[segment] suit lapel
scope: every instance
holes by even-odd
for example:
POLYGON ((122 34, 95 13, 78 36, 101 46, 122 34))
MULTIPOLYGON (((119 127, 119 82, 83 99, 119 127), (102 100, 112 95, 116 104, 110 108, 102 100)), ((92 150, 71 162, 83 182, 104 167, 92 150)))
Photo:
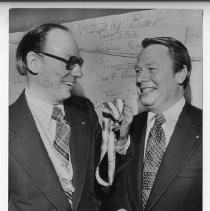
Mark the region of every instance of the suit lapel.
POLYGON ((181 170, 184 165, 191 157, 193 153, 201 143, 201 140, 197 139, 200 134, 197 134, 196 130, 193 128, 197 122, 194 122, 191 117, 193 114, 188 113, 188 109, 189 105, 185 105, 177 123, 166 151, 163 157, 159 170, 157 174, 156 180, 147 203, 146 210, 150 210, 158 200, 181 170))
POLYGON ((69 107, 65 107, 65 111, 67 120, 70 122, 71 131, 70 148, 71 157, 73 169, 73 184, 75 188, 75 191, 73 195, 73 204, 74 210, 76 210, 79 204, 80 199, 82 194, 83 187, 85 179, 87 166, 89 149, 90 137, 90 121, 88 117, 89 117, 86 113, 77 109, 73 107, 67 108, 69 107))
POLYGON ((17 102, 17 116, 14 118, 17 118, 16 125, 13 125, 13 128, 16 127, 14 137, 9 146, 10 151, 26 172, 43 195, 51 202, 54 207, 61 211, 66 210, 71 210, 70 206, 58 179, 57 175, 50 159, 42 141, 36 126, 35 122, 29 109, 25 98, 25 94, 23 93, 17 102))

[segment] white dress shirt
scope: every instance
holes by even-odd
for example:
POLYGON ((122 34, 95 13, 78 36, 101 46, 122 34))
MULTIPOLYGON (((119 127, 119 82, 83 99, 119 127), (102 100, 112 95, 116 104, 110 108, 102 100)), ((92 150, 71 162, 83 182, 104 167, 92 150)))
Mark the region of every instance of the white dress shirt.
MULTIPOLYGON (((72 164, 70 160, 69 163, 69 171, 66 170, 63 166, 61 161, 56 155, 55 150, 53 144, 55 138, 56 132, 56 121, 51 118, 53 109, 53 105, 49 104, 42 100, 34 96, 33 95, 28 88, 26 88, 25 93, 27 102, 29 107, 31 111, 42 140, 45 147, 51 160, 56 171, 60 181, 63 179, 66 179, 72 182, 73 174, 72 164)), ((71 183, 69 187, 72 192, 74 192, 75 190, 72 184, 71 183)), ((56 105, 63 110, 63 114, 65 114, 63 105, 56 105)), ((72 205, 72 201, 69 201, 71 205, 72 205)))
MULTIPOLYGON (((183 96, 179 101, 163 113, 164 116, 167 122, 163 123, 162 127, 164 131, 166 139, 166 147, 168 146, 169 142, 176 125, 177 121, 182 110, 185 104, 185 99, 183 96)), ((148 139, 149 133, 154 124, 155 120, 155 116, 156 114, 150 111, 151 112, 148 112, 147 122, 147 126, 145 139, 144 154, 145 155, 146 148, 148 139)))

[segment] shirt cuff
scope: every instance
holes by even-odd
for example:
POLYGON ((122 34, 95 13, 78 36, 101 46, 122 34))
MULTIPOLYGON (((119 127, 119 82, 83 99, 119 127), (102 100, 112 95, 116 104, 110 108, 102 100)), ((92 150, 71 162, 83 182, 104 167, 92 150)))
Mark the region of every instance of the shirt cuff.
POLYGON ((125 144, 121 146, 119 145, 117 145, 117 153, 122 154, 120 155, 125 155, 130 145, 130 135, 129 135, 127 140, 125 144))

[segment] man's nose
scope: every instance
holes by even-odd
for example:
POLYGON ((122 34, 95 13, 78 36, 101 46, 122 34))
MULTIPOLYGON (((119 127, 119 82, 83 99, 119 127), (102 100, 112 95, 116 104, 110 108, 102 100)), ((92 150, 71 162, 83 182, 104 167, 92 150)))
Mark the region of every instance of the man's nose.
POLYGON ((150 80, 149 79, 149 74, 147 70, 143 69, 142 71, 136 74, 136 81, 139 83, 146 81, 150 80))
POLYGON ((81 68, 77 63, 73 69, 72 68, 71 75, 72 75, 78 78, 82 78, 83 74, 82 68, 81 68))

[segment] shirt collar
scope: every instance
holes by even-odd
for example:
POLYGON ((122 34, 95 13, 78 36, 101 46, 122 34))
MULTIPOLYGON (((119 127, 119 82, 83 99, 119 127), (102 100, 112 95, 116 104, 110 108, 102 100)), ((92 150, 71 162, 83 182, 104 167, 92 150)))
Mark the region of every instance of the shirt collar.
MULTIPOLYGON (((47 130, 49 129, 51 123, 52 117, 51 119, 53 109, 53 105, 50 104, 35 96, 30 92, 29 88, 26 87, 25 93, 27 101, 29 104, 29 105, 33 112, 41 123, 43 123, 43 127, 47 130)), ((64 108, 62 104, 57 106, 62 109, 62 110, 65 115, 64 111, 64 108)))
POLYGON ((182 110, 184 106, 186 101, 184 97, 183 96, 180 100, 166 111, 163 114, 166 119, 166 122, 173 121, 173 122, 177 122, 177 121, 182 110))
MULTIPOLYGON (((172 121, 175 122, 177 122, 179 116, 184 106, 186 101, 184 97, 183 96, 180 100, 167 110, 164 112, 163 113, 164 116, 166 120, 166 123, 168 123, 172 121)), ((147 125, 151 123, 153 120, 154 122, 154 117, 156 114, 150 111, 148 112, 147 125)))

